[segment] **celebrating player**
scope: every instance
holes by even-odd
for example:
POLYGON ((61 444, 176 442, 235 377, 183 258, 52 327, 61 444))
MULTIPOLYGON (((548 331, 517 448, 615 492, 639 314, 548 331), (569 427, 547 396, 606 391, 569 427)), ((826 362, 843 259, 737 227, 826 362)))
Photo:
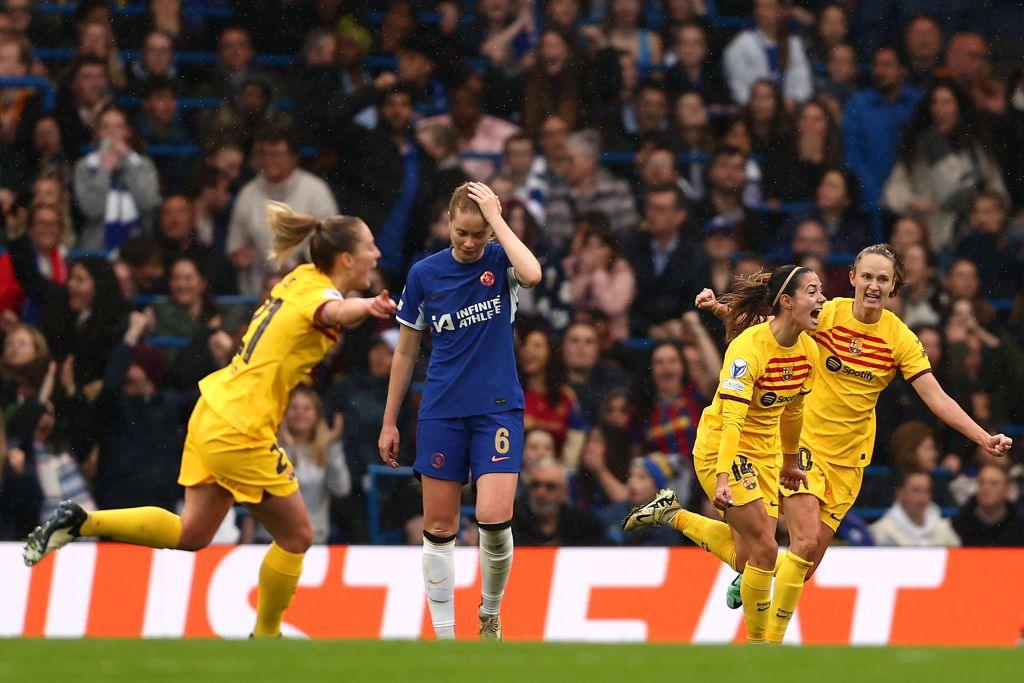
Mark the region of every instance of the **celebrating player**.
POLYGON ((777 615, 791 615, 799 598, 807 562, 789 553, 772 592, 773 573, 778 550, 775 538, 779 482, 796 489, 807 481, 798 453, 804 397, 813 387, 818 351, 813 341, 802 332, 816 330, 824 298, 818 276, 810 270, 790 264, 740 282, 726 299, 730 328, 743 331, 728 346, 716 397, 701 416, 693 458, 697 476, 708 497, 725 516, 725 524, 682 509, 675 493, 665 489, 651 503, 633 509, 622 524, 627 531, 645 525, 667 524, 691 537, 700 536, 700 545, 742 573, 741 589, 748 642, 759 643, 780 640, 786 622, 777 615), (784 454, 781 468, 777 464, 778 453, 784 454))
MULTIPOLYGON (((846 513, 853 506, 861 487, 864 469, 871 461, 876 430, 875 409, 880 392, 893 380, 898 369, 936 416, 990 453, 1001 457, 1010 450, 1013 441, 1001 434, 990 435, 969 416, 943 390, 932 373, 926 353, 918 339, 895 314, 883 308, 885 300, 896 295, 903 280, 902 258, 889 245, 877 244, 863 249, 855 259, 850 276, 855 292, 854 298, 834 298, 824 305, 813 338, 820 347, 817 388, 808 399, 798 458, 807 475, 807 491, 781 490, 791 542, 790 551, 810 563, 804 580, 813 574, 846 513)), ((712 291, 706 288, 697 298, 696 304, 728 320, 731 316, 727 300, 717 302, 712 291)), ((727 601, 731 608, 740 606, 738 579, 730 588, 727 601)), ((690 537, 700 543, 698 533, 690 537)))
POLYGON ((269 299, 256 311, 239 348, 229 365, 199 382, 201 396, 190 418, 178 483, 186 487, 182 517, 155 506, 90 512, 69 501, 62 502, 56 512, 30 535, 23 556, 29 566, 80 536, 96 536, 138 545, 194 551, 207 546, 234 502, 242 503, 274 538, 260 570, 254 637, 279 637, 282 615, 291 602, 301 573, 303 556, 312 541, 312 528, 290 461, 275 439, 292 389, 305 380, 337 339, 335 327, 353 325, 368 316, 388 319, 397 308, 385 290, 374 298, 344 298, 341 292, 367 289, 380 252, 366 223, 352 216, 333 216, 322 221, 292 212, 287 205, 270 201, 267 220, 274 235, 273 258, 283 259, 308 237, 311 263, 295 267, 272 291, 269 299))
POLYGON ((500 201, 485 184, 468 182, 455 189, 448 208, 451 247, 413 265, 399 304, 397 318, 402 325, 393 364, 384 419, 378 445, 382 461, 395 468, 400 436, 396 424, 399 408, 408 389, 423 330, 431 328, 433 344, 419 413, 414 470, 423 483, 423 575, 432 622, 438 639, 454 639, 454 547, 460 516, 460 493, 471 472, 476 485, 482 595, 478 612, 481 638, 501 640, 500 603, 511 567, 513 548, 511 522, 515 492, 522 459, 524 397, 516 370, 513 328, 519 287, 534 287, 541 279, 541 264, 502 219, 500 201))

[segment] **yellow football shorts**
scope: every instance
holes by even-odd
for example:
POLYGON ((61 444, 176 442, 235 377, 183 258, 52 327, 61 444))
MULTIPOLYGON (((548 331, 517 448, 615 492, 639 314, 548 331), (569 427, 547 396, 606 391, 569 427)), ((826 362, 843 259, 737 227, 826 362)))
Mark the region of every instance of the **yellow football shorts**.
MULTIPOLYGON (((798 456, 798 466, 807 473, 808 489, 800 489, 800 493, 809 492, 821 501, 821 521, 835 532, 846 514, 854 504, 862 486, 864 469, 860 467, 849 467, 836 464, 814 454, 809 449, 801 447, 798 456)), ((797 493, 783 487, 779 493, 784 497, 797 493)))
MULTIPOLYGON (((741 506, 761 498, 769 515, 778 518, 778 492, 779 484, 777 467, 750 459, 745 456, 737 455, 732 466, 729 478, 729 484, 735 506, 741 506)), ((694 457, 694 464, 696 475, 709 500, 714 499, 717 482, 717 460, 694 457)))
POLYGON ((283 449, 273 440, 260 440, 241 433, 211 409, 201 396, 196 405, 189 422, 178 483, 186 487, 209 483, 215 483, 231 492, 237 503, 260 503, 265 493, 282 497, 295 492, 298 486, 293 466, 283 449))

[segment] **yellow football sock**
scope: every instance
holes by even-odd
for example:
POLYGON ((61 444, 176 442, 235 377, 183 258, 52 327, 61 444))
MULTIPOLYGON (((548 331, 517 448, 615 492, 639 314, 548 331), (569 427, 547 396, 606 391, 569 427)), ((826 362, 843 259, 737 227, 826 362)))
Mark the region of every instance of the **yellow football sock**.
POLYGON ((253 638, 280 636, 280 626, 284 611, 290 606, 302 571, 303 554, 290 553, 279 547, 276 543, 272 543, 263 561, 259 576, 256 625, 253 632, 253 638))
POLYGON ((726 523, 705 517, 686 510, 679 510, 672 520, 673 527, 704 549, 713 554, 738 572, 736 565, 736 551, 735 538, 732 530, 726 523))
POLYGON ((95 536, 132 544, 157 548, 176 548, 180 540, 182 528, 182 522, 179 516, 159 507, 132 508, 105 510, 90 512, 79 533, 84 536, 95 536))
POLYGON ((765 643, 769 616, 769 608, 771 604, 772 571, 760 569, 748 563, 743 571, 741 585, 741 594, 743 602, 744 619, 749 643, 765 643))
POLYGON ((792 552, 787 552, 775 580, 767 631, 767 638, 770 643, 778 644, 782 642, 786 629, 801 596, 807 571, 812 567, 812 563, 798 556, 792 552))

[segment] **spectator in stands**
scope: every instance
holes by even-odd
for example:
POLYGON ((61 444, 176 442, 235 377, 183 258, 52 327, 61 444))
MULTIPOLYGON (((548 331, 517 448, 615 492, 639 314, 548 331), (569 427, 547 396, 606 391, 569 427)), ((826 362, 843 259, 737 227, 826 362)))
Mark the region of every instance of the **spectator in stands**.
MULTIPOLYGON (((42 100, 36 89, 28 87, 0 87, 0 166, 0 192, 18 192, 31 182, 33 169, 32 146, 33 131, 36 123, 43 114, 42 100)), ((12 41, 0 42, 0 79, 25 77, 29 72, 32 62, 32 54, 28 46, 12 41)), ((11 201, 0 198, 1 208, 5 210, 11 201)))
POLYGON ((758 208, 762 205, 763 187, 763 176, 761 167, 754 155, 753 140, 746 120, 743 116, 733 119, 727 123, 720 139, 721 145, 725 147, 733 147, 740 150, 747 158, 747 164, 745 169, 746 181, 743 192, 743 205, 753 208, 758 208))
POLYGON ((969 259, 977 266, 979 278, 984 295, 991 299, 1012 299, 1020 289, 1024 275, 1024 265, 1020 241, 1008 235, 1008 208, 1005 197, 996 192, 982 191, 975 196, 969 218, 970 232, 958 243, 956 251, 957 255, 969 259))
MULTIPOLYGON (((168 268, 168 289, 170 295, 168 301, 158 301, 146 310, 148 324, 147 332, 158 337, 176 337, 190 339, 200 335, 208 337, 208 331, 219 329, 221 320, 220 311, 210 292, 207 279, 197 263, 186 255, 172 262, 168 268)), ((167 362, 173 363, 176 349, 168 349, 167 362)))
MULTIPOLYGON (((170 79, 160 76, 152 76, 142 85, 141 92, 143 100, 140 114, 136 120, 136 129, 143 140, 149 145, 157 145, 187 147, 193 145, 194 141, 182 125, 178 113, 178 105, 174 83, 170 79)), ((180 188, 185 178, 190 160, 184 152, 177 152, 164 159, 160 165, 165 186, 180 188)))
POLYGON ((961 510, 953 522, 953 526, 964 546, 1003 547, 1024 545, 1024 520, 1020 517, 1017 506, 1011 502, 1011 483, 1005 468, 995 464, 982 466, 977 476, 977 490, 974 496, 961 510))
POLYGON ((909 84, 920 91, 928 88, 935 76, 935 72, 941 64, 943 43, 942 29, 936 20, 926 15, 918 15, 906 27, 904 32, 903 47, 909 63, 909 84))
MULTIPOLYGON (((27 220, 27 237, 40 274, 57 285, 63 285, 67 282, 68 270, 66 262, 66 250, 62 243, 62 227, 60 210, 52 204, 36 203, 29 210, 27 220)), ((17 315, 20 314, 25 303, 26 295, 18 281, 10 252, 5 252, 0 258, 0 311, 9 311, 17 315)))
POLYGON ((144 37, 138 59, 131 64, 129 71, 130 83, 129 88, 132 94, 138 96, 144 96, 144 89, 146 81, 155 77, 167 79, 174 83, 178 75, 175 63, 175 50, 174 39, 167 33, 160 31, 152 31, 144 37))
MULTIPOLYGON (((678 141, 674 148, 681 153, 702 157, 711 154, 715 145, 715 139, 706 105, 698 93, 685 93, 676 100, 674 123, 678 141)), ((704 179, 706 168, 703 158, 686 161, 682 166, 681 187, 691 201, 698 201, 703 198, 706 191, 704 179)), ((677 161, 673 155, 673 165, 677 161)))
POLYGON ((568 384, 559 341, 543 327, 538 326, 533 329, 523 332, 517 353, 518 368, 525 398, 524 430, 540 428, 550 432, 555 439, 561 461, 573 469, 579 461, 586 427, 582 410, 575 394, 568 384))
POLYGON ((899 52, 893 48, 883 47, 874 53, 872 63, 872 88, 864 90, 852 96, 844 109, 842 128, 843 136, 843 161, 858 176, 863 192, 863 202, 869 206, 874 205, 881 196, 883 187, 896 161, 902 132, 910 121, 920 94, 905 83, 907 72, 899 52))
POLYGON ((716 217, 721 217, 733 224, 740 247, 744 249, 762 249, 767 247, 768 235, 765 234, 759 214, 745 204, 744 197, 748 182, 748 159, 741 149, 721 145, 714 152, 707 171, 708 191, 704 199, 693 207, 691 213, 691 220, 694 226, 703 226, 716 217))
MULTIPOLYGON (((528 486, 533 466, 538 463, 548 460, 557 461, 558 455, 554 438, 550 433, 542 429, 532 429, 524 434, 523 461, 520 483, 528 486)), ((520 486, 520 493, 524 487, 520 486)))
POLYGON ((707 103, 721 105, 729 102, 730 98, 719 61, 712 58, 705 29, 698 23, 684 23, 675 30, 674 43, 665 60, 669 67, 664 76, 666 86, 673 97, 686 93, 696 93, 707 103))
POLYGON ((635 234, 626 250, 627 257, 634 269, 637 291, 645 293, 633 300, 630 316, 632 335, 641 337, 650 336, 651 328, 669 320, 679 318, 685 311, 691 309, 693 299, 706 282, 706 264, 701 254, 686 246, 692 239, 692 228, 687 228, 688 210, 684 196, 675 185, 654 188, 647 192, 643 222, 644 230, 635 234))
POLYGON ((515 186, 514 195, 538 222, 544 222, 548 190, 548 184, 539 169, 539 157, 530 138, 525 135, 516 135, 510 137, 505 141, 502 160, 502 171, 509 176, 515 186))
POLYGON ((928 232, 927 224, 917 219, 910 217, 899 217, 893 225, 891 234, 888 241, 896 251, 905 256, 905 251, 910 245, 915 244, 923 245, 930 248, 931 241, 928 232))
MULTIPOLYGON (((184 437, 184 425, 195 399, 191 391, 184 393, 158 388, 164 371, 164 359, 161 350, 139 344, 147 325, 146 316, 133 311, 123 338, 112 346, 110 361, 103 376, 102 388, 94 400, 75 409, 76 430, 73 436, 78 454, 87 454, 93 445, 99 445, 99 457, 96 475, 96 503, 103 508, 154 505, 174 510, 181 497, 181 489, 176 483, 184 437)), ((79 359, 75 356, 76 375, 79 359)))
POLYGON ((113 31, 109 22, 96 20, 87 20, 77 25, 78 39, 76 55, 94 57, 100 60, 105 64, 108 77, 115 89, 122 90, 128 85, 123 61, 113 31))
POLYGON ((752 145, 752 153, 765 155, 784 145, 791 131, 791 122, 784 103, 779 85, 770 79, 759 79, 751 86, 749 99, 742 109, 742 117, 745 122, 752 145))
POLYGON ((331 530, 331 505, 333 499, 348 496, 352 488, 352 479, 347 466, 340 434, 342 423, 337 415, 334 428, 328 425, 320 397, 312 387, 301 385, 293 390, 281 426, 280 442, 294 466, 304 502, 313 526, 313 543, 322 544, 327 543, 331 530))
POLYGON ((105 62, 97 57, 82 56, 74 59, 68 67, 66 78, 58 98, 57 115, 66 149, 71 157, 77 158, 82 148, 92 140, 94 128, 100 115, 111 103, 110 81, 107 72, 105 62))
MULTIPOLYGON (((813 27, 813 35, 809 43, 807 50, 809 57, 817 63, 825 62, 836 46, 846 43, 849 37, 849 19, 846 9, 838 4, 828 4, 823 6, 817 16, 813 18, 817 21, 813 27)), ((799 21, 796 7, 793 11, 793 19, 799 21)))
POLYGON ((901 251, 904 262, 904 282, 900 289, 899 297, 903 302, 902 320, 910 327, 921 325, 938 325, 940 321, 937 301, 938 287, 935 279, 936 261, 934 253, 925 245, 918 243, 912 243, 901 251))
POLYGON ((799 36, 789 31, 789 9, 787 0, 755 0, 754 7, 755 28, 741 32, 727 47, 724 54, 724 68, 733 99, 740 104, 746 104, 751 94, 751 86, 759 79, 766 78, 781 83, 785 99, 792 102, 803 102, 813 95, 812 75, 803 42, 799 36))
POLYGON ((602 400, 615 389, 628 387, 629 379, 625 374, 602 361, 600 350, 598 331, 592 323, 581 321, 575 321, 566 328, 562 344, 563 356, 567 382, 575 394, 587 424, 597 424, 601 417, 599 413, 602 400))
POLYGON ((538 175, 551 187, 563 182, 568 166, 568 154, 566 150, 566 145, 571 129, 566 122, 556 115, 550 115, 543 120, 536 138, 537 146, 540 154, 532 171, 538 175))
POLYGON ((912 420, 903 423, 893 431, 889 446, 894 465, 903 473, 918 472, 934 473, 937 468, 941 466, 955 472, 959 470, 959 460, 954 456, 942 457, 934 432, 929 425, 922 421, 912 420))
POLYGON ((909 547, 930 546, 960 546, 960 540, 949 521, 941 516, 940 508, 932 501, 932 476, 921 471, 901 474, 896 492, 896 501, 883 517, 868 527, 876 545, 909 547))
POLYGON ((66 154, 58 121, 53 115, 45 114, 36 120, 32 137, 31 176, 35 178, 55 179, 62 187, 66 185, 66 179, 71 177, 71 165, 66 154))
POLYGON ((627 430, 599 423, 588 433, 583 450, 577 483, 579 490, 579 503, 605 518, 609 526, 622 521, 618 504, 626 500, 629 495, 627 484, 630 472, 630 465, 633 458, 630 435, 627 430), (612 509, 611 516, 607 516, 608 508, 612 509))
POLYGON ((582 121, 583 111, 582 76, 583 64, 576 48, 565 33, 555 28, 548 28, 541 35, 535 61, 526 74, 521 85, 522 93, 521 109, 524 133, 532 137, 537 135, 543 122, 549 115, 556 115, 572 129, 582 121))
POLYGON ((945 75, 969 95, 978 111, 996 114, 1001 114, 1005 108, 1005 84, 991 77, 992 68, 989 58, 989 47, 985 38, 975 33, 959 33, 952 37, 947 46, 944 68, 945 75))
POLYGON ((548 198, 545 236, 556 249, 565 248, 575 231, 575 222, 580 216, 594 212, 601 213, 608 217, 613 233, 623 237, 637 222, 636 208, 632 194, 627 183, 600 166, 600 136, 597 131, 589 129, 573 134, 567 139, 568 165, 565 176, 565 184, 553 187, 548 198))
POLYGON ((255 63, 256 54, 249 31, 243 27, 233 26, 223 30, 218 38, 217 60, 213 71, 197 90, 199 96, 224 98, 233 100, 241 96, 244 84, 253 80, 261 82, 273 89, 276 83, 271 74, 263 69, 255 63))
POLYGON ((590 217, 586 233, 582 237, 579 251, 567 257, 564 266, 575 310, 595 309, 604 313, 609 319, 611 335, 615 341, 621 341, 629 337, 629 308, 636 296, 636 282, 632 267, 623 255, 619 240, 612 232, 608 221, 601 213, 590 217))
POLYGON ((527 495, 518 499, 512 523, 513 534, 518 546, 596 546, 606 543, 601 523, 588 512, 569 506, 568 474, 565 466, 553 460, 542 460, 531 467, 530 478, 527 495))
MULTIPOLYGON (((855 254, 874 241, 872 232, 858 210, 860 203, 856 176, 849 170, 838 168, 829 168, 822 173, 817 183, 813 196, 814 207, 802 218, 808 218, 821 224, 825 228, 831 250, 836 253, 855 254)), ((830 295, 838 294, 831 290, 830 295)))
MULTIPOLYGON (((805 218, 796 224, 793 230, 789 250, 789 259, 812 257, 821 263, 820 270, 816 269, 823 284, 823 288, 833 296, 839 296, 849 293, 849 275, 850 269, 848 264, 840 264, 828 267, 832 250, 826 229, 823 224, 812 218, 805 218)), ((855 250, 858 251, 868 244, 864 243, 855 250)))
POLYGON ((27 42, 30 37, 30 31, 33 20, 34 0, 4 0, 2 9, 4 14, 10 19, 10 39, 19 42, 27 42))
POLYGON ((164 267, 168 273, 173 263, 179 259, 187 257, 196 263, 199 271, 208 283, 211 292, 220 295, 237 293, 237 279, 230 260, 219 250, 200 241, 196 229, 196 213, 193 201, 181 194, 174 194, 164 200, 160 212, 156 241, 161 250, 164 267))
POLYGON ((646 82, 639 85, 630 101, 622 107, 617 130, 606 136, 606 146, 610 151, 631 152, 638 150, 643 142, 652 138, 663 137, 669 128, 670 105, 668 95, 661 86, 652 82, 646 82))
MULTIPOLYGON (((418 124, 421 127, 438 123, 452 126, 458 134, 460 151, 464 153, 487 154, 501 154, 506 139, 519 132, 519 128, 513 124, 485 113, 481 110, 477 93, 470 87, 464 85, 455 89, 452 95, 450 112, 425 119, 418 124)), ((471 180, 486 182, 494 173, 496 169, 494 162, 484 159, 464 159, 463 169, 471 180)))
POLYGON ((430 191, 431 195, 442 197, 447 194, 450 189, 457 187, 468 179, 462 168, 459 152, 457 134, 451 126, 438 124, 420 128, 416 133, 416 139, 423 151, 435 161, 435 170, 433 176, 433 187, 430 191))
POLYGON ((131 283, 132 295, 153 295, 166 290, 164 278, 166 273, 162 260, 161 251, 156 240, 148 236, 129 239, 119 248, 116 263, 126 265, 131 283))
POLYGON ((237 97, 225 99, 216 111, 206 110, 200 118, 200 132, 206 139, 227 138, 237 140, 244 149, 251 149, 252 143, 259 130, 269 127, 292 129, 292 120, 289 114, 278 111, 273 89, 263 80, 252 78, 244 81, 237 97))
POLYGON ((733 277, 733 267, 732 260, 738 254, 734 227, 727 219, 718 218, 711 221, 703 227, 703 247, 704 255, 708 263, 709 278, 708 285, 715 292, 716 296, 720 296, 728 292, 732 285, 733 277))
POLYGON ((842 159, 842 145, 839 129, 826 108, 818 102, 811 100, 800 106, 795 117, 795 134, 788 145, 774 147, 765 157, 763 169, 764 173, 764 194, 766 203, 798 202, 810 199, 825 170, 840 167, 842 159))
POLYGON ((885 185, 884 204, 894 212, 923 219, 928 224, 933 248, 943 250, 955 243, 961 216, 967 213, 974 195, 979 189, 995 192, 1008 201, 1008 197, 998 161, 992 153, 986 128, 978 119, 974 105, 959 87, 949 80, 937 80, 921 100, 905 133, 898 161, 885 185))
POLYGON ((403 43, 397 54, 397 74, 400 81, 409 85, 413 100, 414 109, 418 117, 429 117, 444 113, 449 109, 447 92, 441 80, 435 73, 435 49, 432 41, 422 36, 413 36, 403 43))
POLYGON ((859 88, 860 80, 860 68, 854 48, 850 45, 843 43, 833 46, 828 55, 826 66, 826 77, 819 82, 817 99, 828 109, 831 116, 841 125, 843 109, 849 100, 859 88))
POLYGON ((604 20, 598 31, 596 27, 587 27, 582 30, 597 49, 609 47, 620 53, 634 64, 638 70, 647 70, 657 65, 662 61, 663 47, 660 36, 650 30, 641 27, 643 4, 638 0, 611 0, 605 9, 604 20))
POLYGON ((285 202, 296 212, 314 216, 319 220, 338 213, 338 208, 330 189, 322 179, 298 167, 298 149, 294 137, 287 131, 267 128, 256 136, 253 146, 253 157, 260 170, 259 174, 242 188, 233 207, 226 247, 238 272, 240 293, 251 296, 258 294, 271 267, 266 258, 271 248, 271 233, 267 226, 266 207, 269 200, 285 202))
POLYGON ((453 40, 460 51, 465 57, 483 57, 502 65, 506 65, 517 59, 528 49, 531 35, 535 32, 534 20, 532 10, 528 5, 522 4, 518 7, 504 0, 482 0, 478 5, 476 15, 459 23, 453 40))
POLYGON ((85 250, 115 249, 130 237, 152 233, 155 213, 161 201, 157 169, 150 158, 133 150, 132 133, 125 112, 115 107, 108 107, 98 118, 93 144, 96 151, 90 152, 76 163, 73 183, 75 198, 84 218, 77 246, 85 250))

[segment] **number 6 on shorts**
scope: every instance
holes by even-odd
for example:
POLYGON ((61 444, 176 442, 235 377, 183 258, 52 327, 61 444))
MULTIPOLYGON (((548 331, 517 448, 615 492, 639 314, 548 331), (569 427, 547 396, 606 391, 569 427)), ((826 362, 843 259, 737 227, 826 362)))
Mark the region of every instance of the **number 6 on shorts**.
POLYGON ((509 436, 509 429, 502 427, 496 430, 494 438, 494 445, 495 451, 499 454, 504 454, 508 452, 510 447, 509 436))

